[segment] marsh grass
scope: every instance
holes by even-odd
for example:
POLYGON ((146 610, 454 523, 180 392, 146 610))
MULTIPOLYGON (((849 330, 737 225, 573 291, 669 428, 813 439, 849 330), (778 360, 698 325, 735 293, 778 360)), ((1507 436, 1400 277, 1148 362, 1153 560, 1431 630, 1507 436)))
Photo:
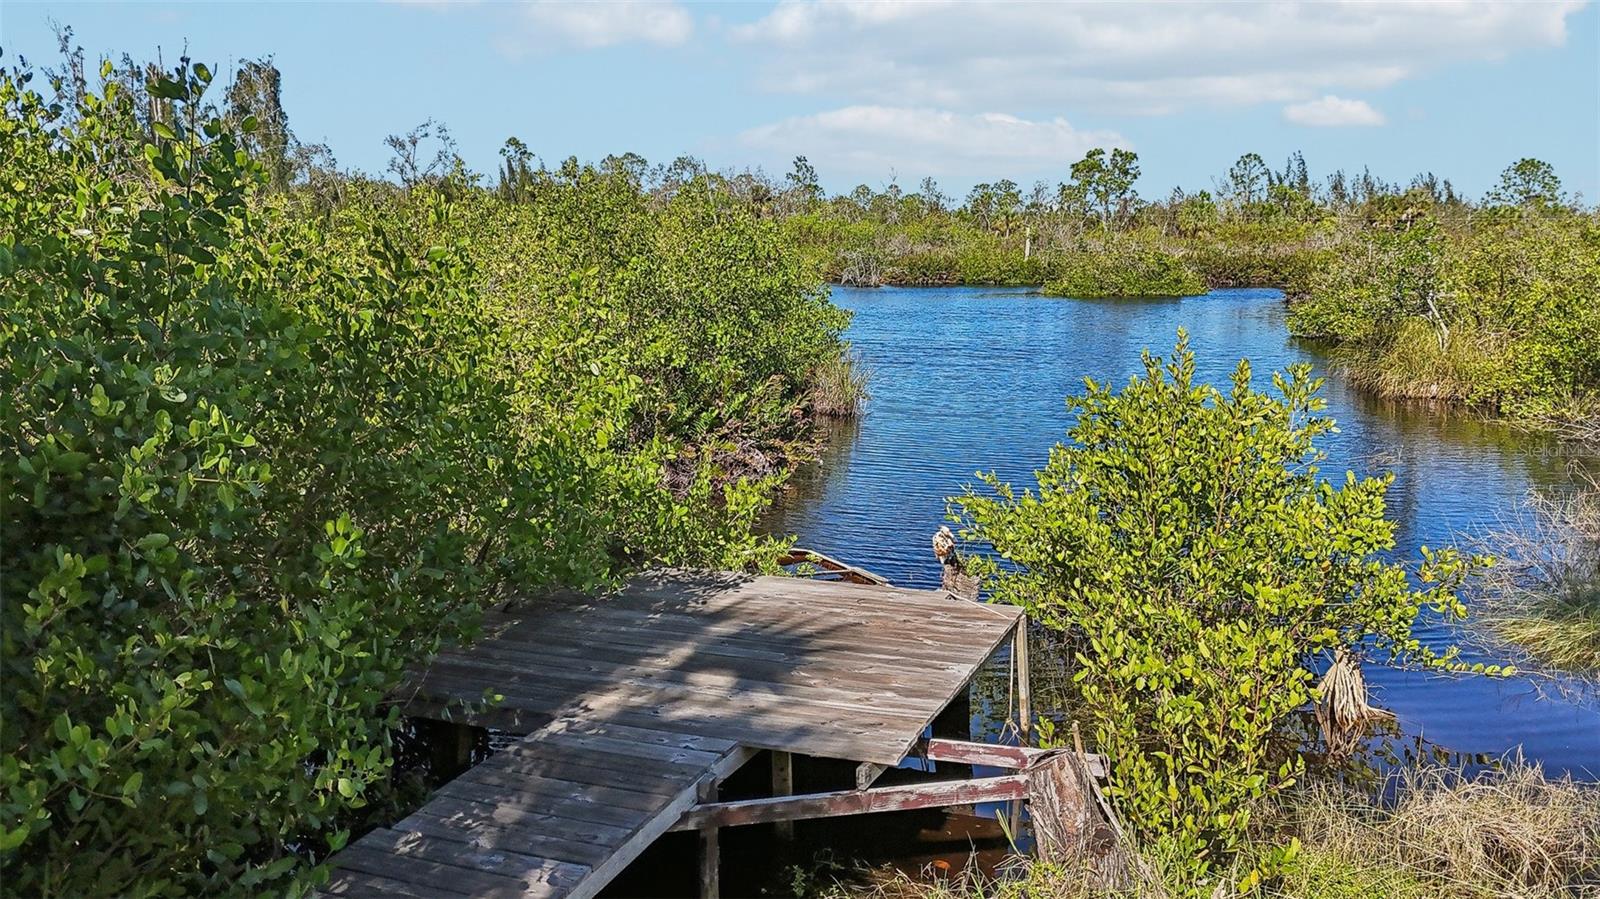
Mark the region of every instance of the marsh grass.
POLYGON ((1333 366, 1354 385, 1385 397, 1401 399, 1424 399, 1457 402, 1473 402, 1481 399, 1492 377, 1494 356, 1498 350, 1496 340, 1460 325, 1441 340, 1439 333, 1423 319, 1410 319, 1399 325, 1387 341, 1380 343, 1350 343, 1338 347, 1333 354, 1333 366))
POLYGON ((1500 528, 1481 539, 1485 550, 1497 554, 1500 563, 1489 572, 1478 606, 1478 617, 1494 635, 1525 650, 1537 663, 1562 672, 1600 679, 1600 478, 1580 472, 1578 489, 1561 494, 1530 493, 1525 502, 1529 525, 1500 528))
MULTIPOLYGON (((1501 768, 1468 777, 1455 768, 1424 767, 1395 774, 1388 803, 1374 802, 1372 791, 1352 789, 1327 780, 1310 783, 1285 796, 1274 814, 1264 817, 1258 850, 1299 837, 1299 856, 1255 894, 1298 899, 1432 899, 1445 896, 1467 899, 1569 897, 1600 897, 1600 785, 1546 778, 1539 766, 1509 759, 1501 768)), ((837 883, 823 895, 877 899, 1102 899, 1112 896, 1140 899, 1203 894, 1217 899, 1238 895, 1236 885, 1252 865, 1255 849, 1245 851, 1215 884, 1183 884, 1181 859, 1145 854, 1155 880, 1118 893, 1096 892, 1085 886, 1088 878, 1072 868, 1017 859, 993 877, 971 867, 953 876, 930 868, 920 878, 882 869, 865 872, 855 883, 837 883)))
POLYGON ((1565 671, 1592 674, 1600 667, 1600 584, 1574 585, 1559 595, 1539 598, 1524 604, 1514 612, 1503 615, 1495 623, 1496 630, 1503 638, 1524 648, 1553 667, 1565 671))
POLYGON ((842 352, 819 365, 813 370, 810 400, 812 411, 819 416, 837 419, 851 419, 861 414, 870 395, 868 389, 870 373, 858 354, 853 348, 846 346, 842 352))
POLYGON ((1303 840, 1301 859, 1276 886, 1277 894, 1293 897, 1394 896, 1527 897, 1600 896, 1600 786, 1564 779, 1548 780, 1538 766, 1510 760, 1500 769, 1469 778, 1450 768, 1410 769, 1399 775, 1393 806, 1376 806, 1367 795, 1323 782, 1304 789, 1284 810, 1285 824, 1303 840))

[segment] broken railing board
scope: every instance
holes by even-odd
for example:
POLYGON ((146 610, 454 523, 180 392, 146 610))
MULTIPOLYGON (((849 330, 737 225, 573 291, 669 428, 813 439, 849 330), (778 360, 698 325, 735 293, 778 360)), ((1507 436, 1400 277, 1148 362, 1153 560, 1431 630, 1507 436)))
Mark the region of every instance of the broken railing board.
POLYGON ((678 830, 736 826, 978 803, 1016 800, 1026 797, 1028 780, 1025 774, 966 780, 941 781, 857 790, 848 790, 789 797, 762 798, 700 805, 688 811, 672 829, 678 830))
MULTIPOLYGON (((914 754, 933 761, 946 761, 1000 768, 1021 770, 1036 762, 1067 751, 1005 745, 980 743, 931 738, 919 742, 914 754)), ((1102 778, 1106 775, 1103 756, 1087 754, 1082 757, 1085 764, 1095 777, 1102 778)))

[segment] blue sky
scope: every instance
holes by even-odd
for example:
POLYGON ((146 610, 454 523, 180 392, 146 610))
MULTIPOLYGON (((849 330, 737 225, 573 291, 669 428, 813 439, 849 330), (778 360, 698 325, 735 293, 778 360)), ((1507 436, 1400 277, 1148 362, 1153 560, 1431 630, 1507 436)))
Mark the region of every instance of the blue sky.
POLYGON ((1475 196, 1493 185, 1501 169, 1523 155, 1545 159, 1591 203, 1600 198, 1600 9, 1579 2, 1321 3, 881 3, 823 0, 740 5, 643 0, 616 2, 119 3, 5 3, 0 6, 0 44, 7 60, 55 61, 51 20, 70 25, 89 54, 191 55, 225 72, 240 59, 271 55, 284 73, 284 105, 301 139, 327 142, 342 165, 381 173, 389 156, 382 139, 431 117, 449 125, 469 166, 489 172, 506 137, 517 135, 546 162, 633 150, 658 163, 689 152, 716 168, 758 166, 781 175, 794 155, 808 155, 830 191, 897 181, 910 190, 927 174, 955 195, 982 180, 1058 181, 1089 146, 1126 146, 1141 154, 1143 195, 1207 187, 1243 152, 1259 152, 1274 166, 1299 149, 1318 178, 1339 167, 1401 181, 1429 169, 1475 196))

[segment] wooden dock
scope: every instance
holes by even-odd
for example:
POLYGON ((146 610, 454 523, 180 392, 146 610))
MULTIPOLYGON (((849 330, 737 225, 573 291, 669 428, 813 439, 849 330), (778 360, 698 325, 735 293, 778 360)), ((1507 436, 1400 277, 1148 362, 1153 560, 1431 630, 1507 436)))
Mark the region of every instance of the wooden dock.
POLYGON ((946 593, 789 578, 658 571, 638 577, 613 596, 559 598, 489 616, 484 637, 470 647, 446 652, 410 678, 407 713, 487 725, 522 738, 444 786, 411 817, 362 837, 337 856, 324 895, 591 897, 664 832, 678 827, 700 829, 709 860, 702 884, 715 893, 717 826, 1023 796, 1017 777, 958 782, 918 792, 871 788, 877 774, 913 753, 952 759, 973 751, 947 741, 925 741, 925 730, 1002 644, 1025 632, 1020 609, 951 599, 946 593), (791 754, 858 762, 856 790, 788 799, 791 754), (762 749, 773 752, 773 799, 717 804, 716 786, 762 749))

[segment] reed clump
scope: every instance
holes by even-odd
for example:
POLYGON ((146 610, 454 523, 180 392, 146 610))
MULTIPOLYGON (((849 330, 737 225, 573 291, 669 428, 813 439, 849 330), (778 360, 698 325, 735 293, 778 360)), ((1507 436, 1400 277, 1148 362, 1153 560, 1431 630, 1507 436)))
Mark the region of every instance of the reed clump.
POLYGON ((1400 775, 1393 806, 1375 805, 1368 796, 1325 783, 1312 784, 1286 806, 1287 821, 1303 842, 1300 862, 1286 870, 1275 892, 1288 897, 1313 897, 1354 895, 1487 897, 1600 896, 1600 787, 1563 778, 1547 779, 1539 766, 1513 760, 1500 769, 1469 778, 1450 768, 1411 769, 1400 775))
POLYGON ((1464 326, 1449 332, 1440 332, 1423 319, 1414 319, 1402 322, 1388 339, 1380 342, 1341 344, 1333 355, 1333 365, 1347 381, 1363 389, 1387 398, 1435 400, 1472 403, 1487 399, 1484 392, 1492 390, 1497 340, 1492 336, 1464 326))
POLYGON ((813 370, 810 397, 811 410, 818 416, 836 419, 852 419, 862 414, 869 396, 868 384, 871 374, 855 350, 847 346, 843 351, 819 364, 813 370))
POLYGON ((1494 635, 1525 650, 1534 660, 1554 670, 1592 678, 1600 677, 1600 478, 1591 473, 1579 475, 1579 489, 1560 494, 1531 493, 1525 501, 1528 524, 1517 528, 1503 528, 1485 537, 1483 543, 1499 556, 1501 562, 1489 573, 1478 615, 1494 635))

